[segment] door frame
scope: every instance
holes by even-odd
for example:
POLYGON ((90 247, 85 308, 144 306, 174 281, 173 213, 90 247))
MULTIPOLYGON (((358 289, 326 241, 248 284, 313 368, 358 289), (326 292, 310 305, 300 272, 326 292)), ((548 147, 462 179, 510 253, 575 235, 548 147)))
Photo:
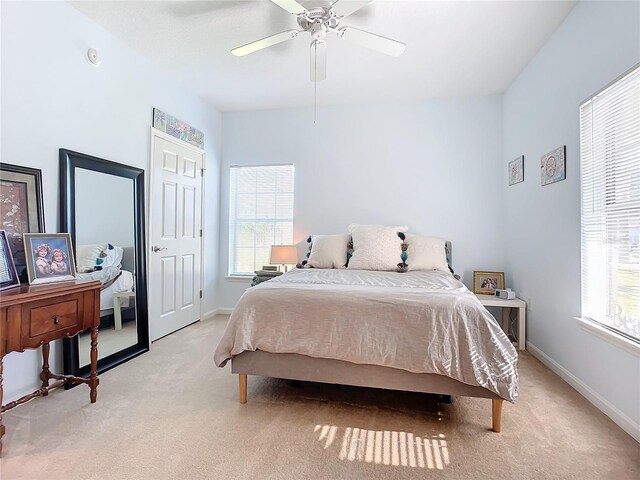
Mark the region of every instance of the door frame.
MULTIPOLYGON (((205 180, 206 166, 206 151, 191 144, 167 134, 150 125, 150 146, 148 166, 149 174, 148 178, 149 184, 148 192, 149 196, 147 203, 147 217, 149 220, 146 239, 146 250, 148 260, 147 265, 147 278, 150 278, 150 270, 151 260, 150 243, 151 230, 154 220, 151 214, 151 203, 153 196, 153 180, 154 176, 153 159, 156 138, 160 138, 185 148, 189 149, 198 154, 202 154, 201 181, 201 228, 202 234, 200 238, 200 292, 197 299, 199 303, 200 311, 200 318, 195 323, 201 321, 203 316, 202 307, 202 300, 204 293, 204 249, 206 232, 205 231, 205 210, 206 206, 205 202, 206 184, 205 180)), ((153 319, 149 316, 149 340, 153 337, 152 333, 153 327, 153 319)), ((147 295, 150 299, 150 293, 151 282, 147 283, 147 295)), ((162 337, 150 342, 153 343, 162 337)))

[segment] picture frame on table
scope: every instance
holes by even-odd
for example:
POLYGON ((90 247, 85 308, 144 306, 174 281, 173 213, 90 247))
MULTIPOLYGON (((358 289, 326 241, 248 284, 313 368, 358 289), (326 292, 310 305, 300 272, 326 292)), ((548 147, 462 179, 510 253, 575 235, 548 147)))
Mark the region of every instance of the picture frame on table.
POLYGON ((45 231, 42 186, 42 174, 41 170, 33 168, 1 163, 0 168, 0 229, 5 230, 8 242, 20 280, 26 284, 28 277, 27 272, 23 238, 23 233, 36 233, 45 231))
POLYGON ((70 233, 24 233, 24 246, 29 284, 32 285, 75 280, 77 276, 70 233))
POLYGON ((475 294, 486 295, 495 295, 495 289, 505 289, 504 272, 474 271, 473 280, 473 291, 475 294))
POLYGON ((20 284, 20 282, 11 251, 6 233, 4 230, 0 230, 0 290, 11 288, 20 284))

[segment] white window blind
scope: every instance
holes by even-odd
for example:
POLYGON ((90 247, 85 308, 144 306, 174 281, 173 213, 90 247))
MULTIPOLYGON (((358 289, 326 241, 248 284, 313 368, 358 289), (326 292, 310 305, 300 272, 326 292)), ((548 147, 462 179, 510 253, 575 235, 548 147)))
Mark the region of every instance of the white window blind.
POLYGON ((640 66, 580 106, 582 238, 582 316, 592 320, 633 340, 640 342, 640 66))
POLYGON ((273 166, 230 167, 230 203, 229 234, 230 238, 229 275, 253 275, 255 271, 269 264, 270 250, 271 245, 292 244, 293 236, 294 170, 294 165, 277 165, 273 166))

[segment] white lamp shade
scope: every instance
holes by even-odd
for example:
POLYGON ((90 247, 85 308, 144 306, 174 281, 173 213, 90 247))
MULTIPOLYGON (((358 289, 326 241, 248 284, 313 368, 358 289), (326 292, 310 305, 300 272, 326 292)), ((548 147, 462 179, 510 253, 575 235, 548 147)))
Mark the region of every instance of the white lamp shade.
POLYGON ((298 260, 297 255, 297 248, 293 245, 273 245, 271 248, 270 260, 270 264, 274 265, 281 264, 296 264, 298 260))

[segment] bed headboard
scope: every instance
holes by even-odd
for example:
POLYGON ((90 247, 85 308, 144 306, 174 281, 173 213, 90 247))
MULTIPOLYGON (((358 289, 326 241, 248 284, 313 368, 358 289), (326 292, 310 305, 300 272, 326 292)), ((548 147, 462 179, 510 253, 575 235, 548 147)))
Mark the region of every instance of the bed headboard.
POLYGON ((135 249, 132 245, 132 247, 122 247, 123 249, 122 265, 122 269, 131 272, 135 272, 135 249))

